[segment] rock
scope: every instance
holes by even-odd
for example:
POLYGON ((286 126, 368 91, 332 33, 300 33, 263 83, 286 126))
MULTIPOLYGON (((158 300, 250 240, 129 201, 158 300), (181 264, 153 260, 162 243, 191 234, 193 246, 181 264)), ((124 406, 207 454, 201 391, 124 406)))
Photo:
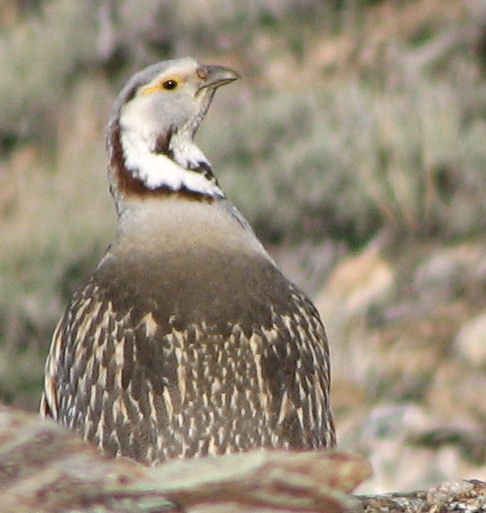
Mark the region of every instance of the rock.
POLYGON ((459 356, 472 367, 477 369, 486 368, 486 311, 484 311, 464 322, 458 331, 454 341, 453 347, 459 356))
POLYGON ((383 302, 394 281, 394 272, 392 266, 380 253, 380 245, 379 241, 358 254, 348 257, 338 264, 330 276, 326 285, 316 300, 316 305, 322 313, 324 319, 333 317, 335 313, 345 319, 358 315, 363 315, 373 302, 383 302))
POLYGON ((480 244, 466 243, 454 246, 438 249, 417 266, 413 280, 414 286, 421 300, 427 303, 450 300, 463 293, 464 284, 474 280, 474 271, 481 261, 483 250, 480 244))
POLYGON ((445 483, 433 488, 402 494, 396 493, 372 496, 359 496, 364 513, 455 513, 459 512, 468 513, 478 513, 486 510, 486 483, 474 480, 445 483))

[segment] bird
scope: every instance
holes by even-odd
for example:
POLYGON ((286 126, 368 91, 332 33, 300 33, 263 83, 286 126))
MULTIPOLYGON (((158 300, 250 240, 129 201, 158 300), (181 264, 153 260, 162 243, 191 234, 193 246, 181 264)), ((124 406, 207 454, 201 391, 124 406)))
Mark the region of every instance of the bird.
POLYGON ((206 156, 193 140, 217 89, 241 77, 238 73, 224 66, 200 64, 195 58, 187 57, 159 62, 140 71, 129 80, 116 99, 107 130, 108 178, 118 217, 117 230, 108 249, 90 277, 76 289, 65 312, 55 329, 46 363, 40 412, 97 445, 106 456, 127 457, 152 467, 172 458, 187 458, 247 451, 258 447, 309 450, 335 447, 336 437, 330 401, 330 359, 325 329, 317 309, 306 295, 282 274, 244 217, 225 196, 206 156))

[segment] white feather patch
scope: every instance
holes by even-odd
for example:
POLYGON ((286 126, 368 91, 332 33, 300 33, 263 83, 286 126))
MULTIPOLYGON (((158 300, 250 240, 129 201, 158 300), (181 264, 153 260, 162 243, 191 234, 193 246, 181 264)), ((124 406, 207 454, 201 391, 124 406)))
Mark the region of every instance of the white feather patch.
MULTIPOLYGON (((131 112, 124 115, 125 124, 122 128, 121 141, 124 152, 126 168, 133 173, 134 177, 139 179, 151 190, 163 187, 176 191, 184 189, 215 197, 225 197, 220 188, 205 177, 202 173, 187 169, 175 162, 167 156, 149 151, 153 144, 153 135, 145 132, 139 125, 138 120, 133 123, 135 127, 131 128, 130 123, 132 117, 131 112)), ((186 144, 183 150, 182 160, 177 157, 177 161, 186 160, 188 165, 200 162, 207 162, 202 152, 193 144, 186 144)))

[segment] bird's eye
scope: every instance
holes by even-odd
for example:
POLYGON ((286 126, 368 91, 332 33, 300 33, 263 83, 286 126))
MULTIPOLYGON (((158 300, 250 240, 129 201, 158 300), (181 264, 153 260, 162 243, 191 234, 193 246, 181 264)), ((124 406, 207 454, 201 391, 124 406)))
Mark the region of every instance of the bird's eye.
POLYGON ((170 79, 163 82, 162 85, 164 89, 169 90, 175 89, 177 87, 178 83, 176 80, 170 79))

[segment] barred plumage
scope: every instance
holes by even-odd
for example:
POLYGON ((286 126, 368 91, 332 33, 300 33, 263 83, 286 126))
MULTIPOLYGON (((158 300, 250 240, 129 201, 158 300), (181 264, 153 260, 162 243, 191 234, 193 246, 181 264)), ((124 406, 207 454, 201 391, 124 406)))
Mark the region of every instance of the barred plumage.
POLYGON ((46 367, 45 389, 41 406, 42 414, 52 417, 102 448, 105 454, 130 457, 146 464, 157 464, 168 458, 232 452, 258 447, 319 448, 335 445, 334 427, 329 402, 329 356, 324 328, 313 304, 282 275, 237 210, 224 197, 204 156, 192 143, 192 137, 207 108, 216 87, 238 76, 225 68, 200 66, 190 58, 158 64, 135 76, 120 95, 107 135, 110 153, 110 184, 120 217, 118 233, 106 256, 86 283, 78 289, 55 332, 46 367), (144 125, 144 104, 147 94, 161 119, 146 121, 158 129, 145 140, 135 138, 144 125), (162 90, 168 80, 180 82, 181 96, 162 90), (185 100, 196 104, 187 108, 187 119, 180 120, 178 111, 185 100), (134 134, 130 149, 124 144, 124 131, 134 134), (127 159, 147 168, 136 171, 127 166, 127 159), (188 137, 181 148, 181 133, 188 137), (189 97, 193 81, 196 93, 189 97), (130 115, 123 109, 129 103, 130 115))

